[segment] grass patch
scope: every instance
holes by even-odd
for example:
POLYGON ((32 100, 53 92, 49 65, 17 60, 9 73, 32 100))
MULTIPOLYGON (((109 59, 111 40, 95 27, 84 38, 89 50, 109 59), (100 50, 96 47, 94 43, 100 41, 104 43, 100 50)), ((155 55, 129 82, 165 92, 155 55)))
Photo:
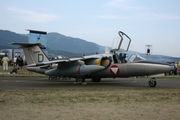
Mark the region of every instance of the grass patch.
POLYGON ((96 119, 101 120, 118 119, 122 118, 127 120, 138 119, 147 119, 151 120, 156 119, 180 119, 180 114, 179 116, 180 108, 180 89, 148 89, 144 88, 120 89, 100 89, 65 89, 33 90, 0 90, 0 119, 8 119, 15 120, 20 119, 35 120, 33 119, 40 120, 56 119, 67 120, 67 119, 74 120, 92 120, 96 119))
MULTIPOLYGON (((33 72, 30 73, 28 70, 26 70, 25 66, 24 68, 24 74, 0 74, 0 77, 48 77, 45 75, 33 72)), ((13 66, 9 66, 8 72, 11 72, 13 68, 13 66)), ((0 72, 3 73, 3 69, 1 65, 0 68, 0 72)))
POLYGON ((123 89, 96 89, 92 90, 82 89, 72 89, 74 90, 68 89, 67 90, 61 89, 54 89, 52 90, 1 90, 0 93, 0 98, 8 104, 32 103, 35 104, 44 103, 48 104, 67 103, 84 103, 89 102, 87 103, 102 102, 150 102, 154 101, 158 102, 169 101, 180 102, 180 90, 178 89, 154 89, 156 90, 148 89, 127 89, 129 90, 123 89))

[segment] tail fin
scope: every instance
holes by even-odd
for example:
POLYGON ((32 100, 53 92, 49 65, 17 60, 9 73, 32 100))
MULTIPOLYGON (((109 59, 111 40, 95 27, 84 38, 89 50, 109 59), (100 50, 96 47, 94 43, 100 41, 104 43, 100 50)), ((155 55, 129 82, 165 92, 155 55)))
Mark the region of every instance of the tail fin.
POLYGON ((34 64, 42 62, 47 62, 49 61, 46 55, 41 48, 42 48, 42 47, 41 43, 10 43, 13 45, 17 45, 21 48, 23 49, 26 61, 28 65, 30 64, 34 64))

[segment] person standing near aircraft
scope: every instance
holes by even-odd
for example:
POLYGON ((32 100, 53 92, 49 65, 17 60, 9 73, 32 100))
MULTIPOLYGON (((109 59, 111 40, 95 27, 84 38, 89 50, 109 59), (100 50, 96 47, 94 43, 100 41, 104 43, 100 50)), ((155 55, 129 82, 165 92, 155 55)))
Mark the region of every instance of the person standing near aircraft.
POLYGON ((17 66, 16 65, 17 56, 15 56, 13 60, 13 66, 17 66))
POLYGON ((6 53, 2 60, 3 64, 3 69, 5 74, 9 73, 8 72, 8 67, 9 57, 8 59, 7 55, 6 53))
POLYGON ((177 65, 178 71, 179 76, 180 74, 180 60, 177 65))
POLYGON ((18 61, 20 72, 21 73, 23 74, 24 72, 24 67, 23 69, 24 63, 24 61, 22 57, 20 56, 18 61))
POLYGON ((19 63, 20 55, 19 55, 16 60, 16 66, 19 67, 19 63))

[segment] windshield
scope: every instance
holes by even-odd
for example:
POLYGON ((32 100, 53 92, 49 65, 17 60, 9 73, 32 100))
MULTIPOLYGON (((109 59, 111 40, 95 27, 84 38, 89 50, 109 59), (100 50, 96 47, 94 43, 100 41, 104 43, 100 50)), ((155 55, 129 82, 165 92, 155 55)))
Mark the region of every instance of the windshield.
POLYGON ((143 60, 147 60, 141 56, 137 54, 132 54, 128 60, 128 62, 133 62, 143 60))

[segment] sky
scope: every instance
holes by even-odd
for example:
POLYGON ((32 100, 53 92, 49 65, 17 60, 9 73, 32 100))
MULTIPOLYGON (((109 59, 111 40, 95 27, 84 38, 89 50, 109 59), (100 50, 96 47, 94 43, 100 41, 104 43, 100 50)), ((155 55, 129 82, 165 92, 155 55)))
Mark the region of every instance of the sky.
POLYGON ((24 34, 28 34, 27 29, 37 30, 49 32, 56 32, 71 37, 78 38, 104 46, 111 47, 114 37, 117 37, 118 31, 122 31, 130 37, 132 41, 129 50, 144 53, 146 52, 146 45, 152 45, 151 50, 152 54, 157 54, 166 55, 174 57, 180 57, 180 6, 180 0, 51 0, 0 0, 0 29, 5 30, 9 30, 18 33, 24 34))

